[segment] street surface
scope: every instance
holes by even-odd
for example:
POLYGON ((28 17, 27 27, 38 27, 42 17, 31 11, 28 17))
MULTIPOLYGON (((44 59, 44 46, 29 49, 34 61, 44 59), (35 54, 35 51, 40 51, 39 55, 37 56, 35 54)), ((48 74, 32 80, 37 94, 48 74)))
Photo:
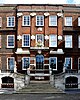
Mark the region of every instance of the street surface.
POLYGON ((0 94, 0 100, 80 100, 80 94, 79 93, 75 94, 76 93, 72 94, 0 94))

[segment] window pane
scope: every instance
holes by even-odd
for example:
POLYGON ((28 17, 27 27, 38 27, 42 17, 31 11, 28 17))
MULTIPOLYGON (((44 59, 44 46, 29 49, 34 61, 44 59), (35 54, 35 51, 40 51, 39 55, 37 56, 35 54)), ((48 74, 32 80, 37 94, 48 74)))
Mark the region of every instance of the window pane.
POLYGON ((49 16, 49 26, 57 26, 57 16, 49 16))
POLYGON ((78 46, 80 49, 80 36, 78 36, 78 46))
POLYGON ((68 48, 72 48, 72 36, 70 35, 66 35, 65 38, 65 47, 68 48))
POLYGON ((29 26, 30 24, 30 16, 23 16, 23 26, 29 26))
POLYGON ((72 59, 70 58, 65 58, 65 62, 64 65, 66 69, 71 69, 72 61, 72 59))
POLYGON ((65 25, 68 26, 72 26, 72 17, 65 17, 65 25))
POLYGON ((14 47, 14 36, 8 36, 8 47, 14 47))
POLYGON ((8 27, 14 27, 14 21, 15 23, 14 18, 12 15, 12 17, 8 17, 8 23, 7 21, 8 25, 7 23, 8 27))
POLYGON ((52 47, 57 47, 57 35, 50 35, 49 46, 52 47))
POLYGON ((39 26, 43 26, 44 24, 44 16, 36 16, 36 25, 39 26))
POLYGON ((22 63, 23 69, 25 69, 29 68, 29 64, 30 64, 29 58, 24 57, 23 59, 22 57, 22 63))
POLYGON ((14 59, 13 57, 9 58, 8 59, 8 69, 13 70, 14 70, 14 64, 15 66, 14 59))
POLYGON ((23 35, 23 46, 25 47, 26 46, 30 46, 30 35, 23 35))
POLYGON ((78 26, 80 26, 80 17, 78 17, 78 26))
POLYGON ((36 37, 36 42, 37 46, 41 46, 39 47, 44 46, 44 35, 42 34, 37 34, 36 37))
POLYGON ((55 57, 51 57, 50 60, 50 68, 55 69, 57 69, 57 58, 55 57))

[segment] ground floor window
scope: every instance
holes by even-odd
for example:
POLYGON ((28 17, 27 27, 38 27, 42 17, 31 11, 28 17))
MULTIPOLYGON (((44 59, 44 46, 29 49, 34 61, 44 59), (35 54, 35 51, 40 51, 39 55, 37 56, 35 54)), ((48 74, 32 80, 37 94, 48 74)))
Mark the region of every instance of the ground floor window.
POLYGON ((64 65, 65 69, 72 69, 72 58, 70 57, 66 57, 65 60, 64 65))
POLYGON ((50 57, 49 64, 50 64, 50 68, 54 70, 57 70, 57 57, 50 57))
POLYGON ((8 57, 7 60, 7 69, 11 71, 15 70, 14 69, 15 62, 15 58, 13 57, 8 57))
POLYGON ((28 68, 29 68, 30 62, 30 58, 28 57, 23 57, 22 60, 22 69, 24 70, 28 68))
POLYGON ((2 88, 14 88, 14 79, 11 77, 3 77, 2 80, 2 88))
POLYGON ((65 80, 65 88, 78 88, 78 78, 73 76, 69 76, 71 77, 67 77, 65 80))

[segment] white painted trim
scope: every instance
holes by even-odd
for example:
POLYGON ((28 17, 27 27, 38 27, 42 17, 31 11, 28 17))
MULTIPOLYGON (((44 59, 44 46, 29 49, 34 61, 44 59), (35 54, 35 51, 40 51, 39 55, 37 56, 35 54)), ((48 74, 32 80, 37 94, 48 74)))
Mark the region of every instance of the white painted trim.
POLYGON ((22 47, 30 47, 30 34, 23 34, 22 37, 22 47), (25 46, 23 45, 24 43, 24 35, 29 35, 29 46, 25 46))
POLYGON ((15 35, 7 35, 7 48, 14 48, 15 46, 15 35), (13 36, 14 38, 14 46, 8 46, 8 36, 13 36))

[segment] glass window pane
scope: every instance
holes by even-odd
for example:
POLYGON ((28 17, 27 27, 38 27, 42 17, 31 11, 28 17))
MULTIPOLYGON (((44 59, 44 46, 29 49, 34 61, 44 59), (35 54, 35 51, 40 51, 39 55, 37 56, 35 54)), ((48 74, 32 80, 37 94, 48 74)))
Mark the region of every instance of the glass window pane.
POLYGON ((51 57, 50 60, 50 68, 55 69, 56 71, 57 67, 57 58, 55 57, 51 57))
POLYGON ((23 69, 25 69, 29 68, 29 64, 30 64, 29 58, 25 57, 23 58, 22 59, 22 65, 23 69))
POLYGON ((41 16, 36 16, 36 25, 39 26, 43 26, 44 24, 44 16, 43 16, 39 15, 41 16))
POLYGON ((15 66, 14 59, 13 57, 9 58, 8 59, 8 69, 13 70, 14 70, 14 64, 15 66))
POLYGON ((8 36, 8 47, 14 47, 14 36, 10 35, 12 36, 8 36))
POLYGON ((50 38, 49 43, 50 41, 49 46, 52 47, 57 47, 57 35, 50 35, 50 38))
POLYGON ((65 62, 64 65, 66 69, 71 69, 72 62, 72 58, 65 58, 65 62))
POLYGON ((49 16, 49 26, 57 26, 57 16, 49 16))

